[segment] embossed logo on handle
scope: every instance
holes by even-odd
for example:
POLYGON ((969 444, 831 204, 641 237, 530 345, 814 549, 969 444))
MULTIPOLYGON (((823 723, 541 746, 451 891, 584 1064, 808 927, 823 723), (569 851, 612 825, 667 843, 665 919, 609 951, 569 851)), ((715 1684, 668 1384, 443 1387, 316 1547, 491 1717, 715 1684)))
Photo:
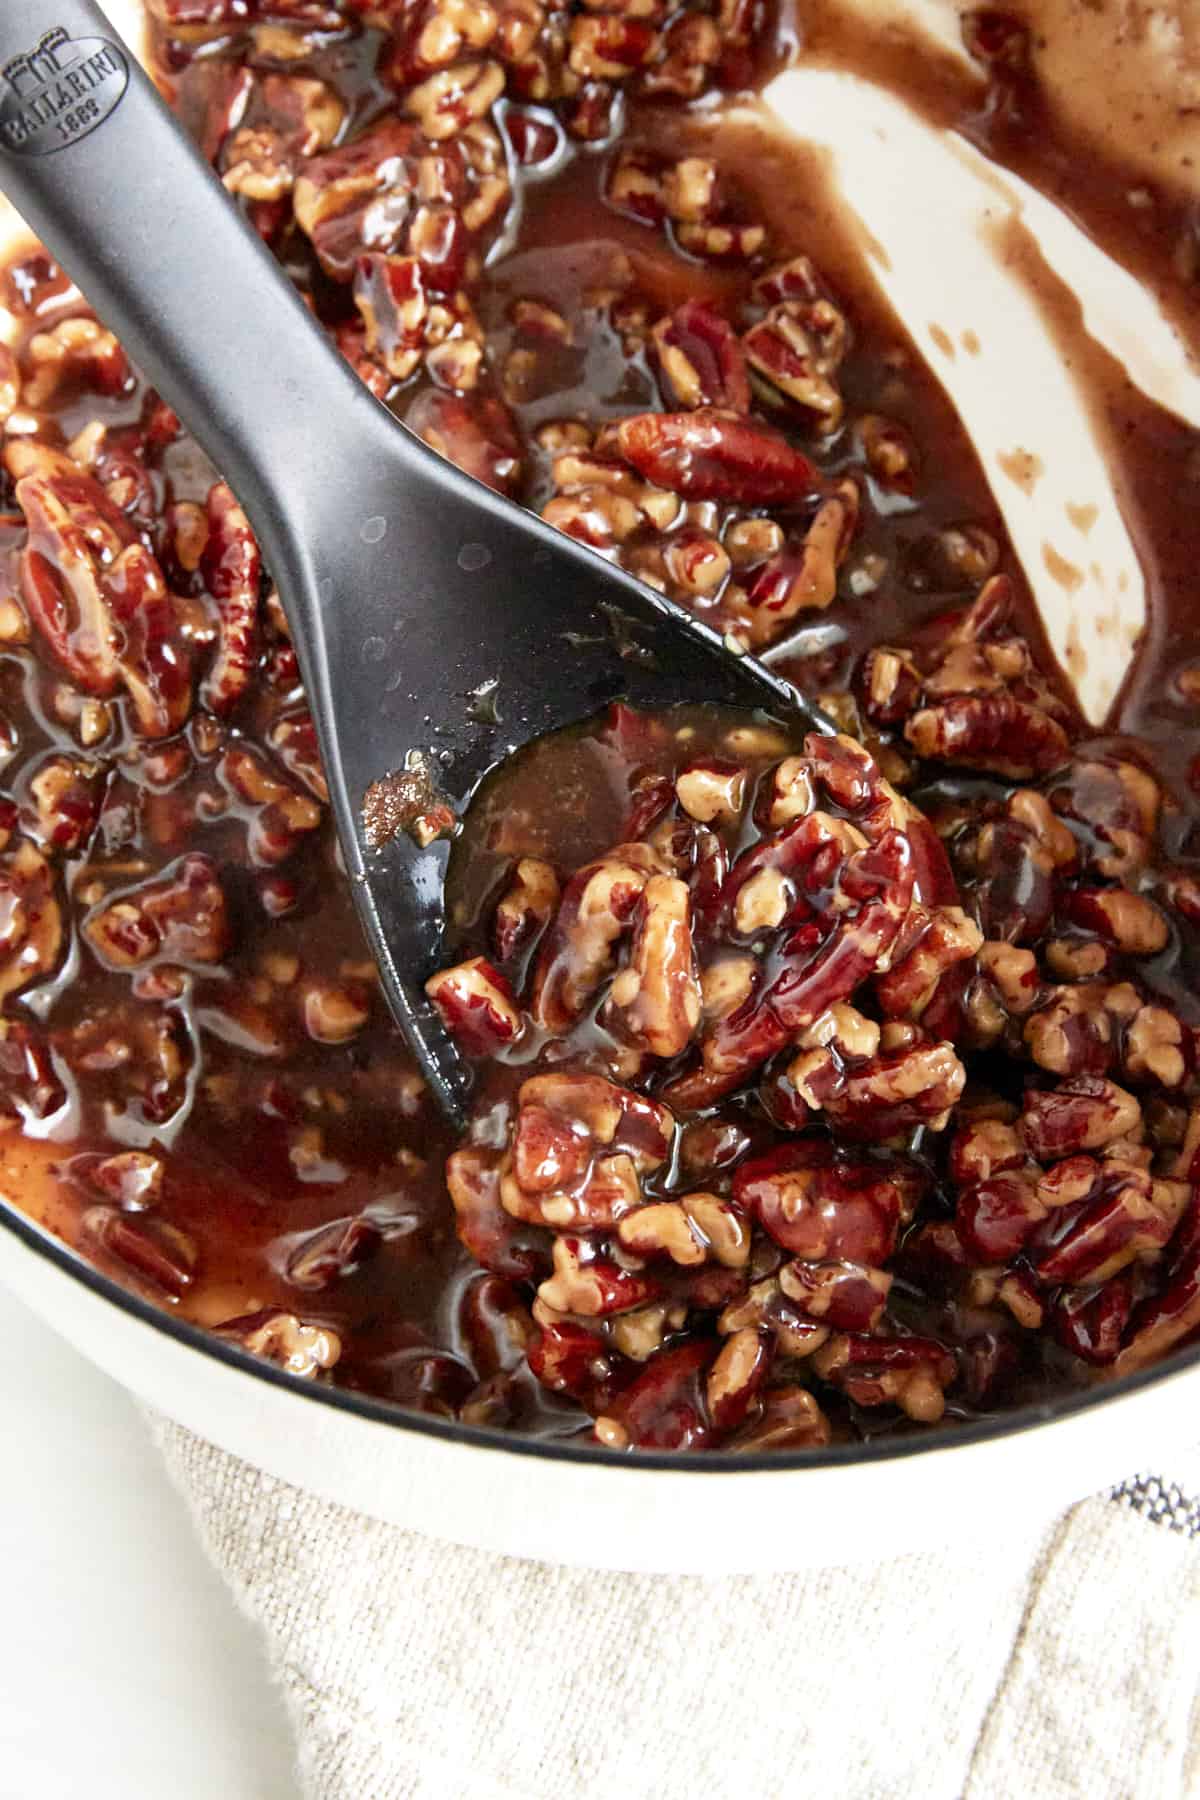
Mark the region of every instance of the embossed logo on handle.
POLYGON ((23 156, 49 155, 84 138, 113 112, 127 89, 130 67, 125 53, 117 44, 98 37, 70 38, 62 27, 48 30, 31 50, 8 61, 0 71, 0 151, 23 156))

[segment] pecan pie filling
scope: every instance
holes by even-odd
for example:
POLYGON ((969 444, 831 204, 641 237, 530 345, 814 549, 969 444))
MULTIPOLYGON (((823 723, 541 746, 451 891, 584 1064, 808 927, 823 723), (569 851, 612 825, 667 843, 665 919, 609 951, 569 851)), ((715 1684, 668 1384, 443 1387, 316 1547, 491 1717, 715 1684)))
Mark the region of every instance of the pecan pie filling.
MULTIPOLYGON (((450 855, 447 956, 428 991, 477 1073, 471 1127, 452 1142, 387 1019, 338 863, 324 784, 285 619, 237 500, 48 254, 31 251, 0 271, 0 298, 20 330, 0 359, 0 1001, 3 1192, 121 1283, 291 1371, 447 1418, 615 1448, 792 1449, 952 1423, 1144 1367, 1200 1334, 1200 842, 1192 755, 1200 655, 1190 584, 1200 529, 1169 504, 1200 463, 1187 429, 1124 393, 1113 405, 1141 446, 1129 487, 1159 540, 1151 632, 1104 732, 1087 725, 1045 645, 1028 589, 966 434, 898 323, 862 276, 813 167, 755 112, 754 85, 797 51, 797 21, 753 0, 542 5, 541 0, 152 0, 152 52, 170 102, 364 382, 436 450, 680 601, 819 700, 839 728, 831 737, 709 707, 648 716, 625 705, 502 763, 470 808, 450 855)), ((997 100, 1028 82, 1012 20, 976 14, 967 35, 997 100)))

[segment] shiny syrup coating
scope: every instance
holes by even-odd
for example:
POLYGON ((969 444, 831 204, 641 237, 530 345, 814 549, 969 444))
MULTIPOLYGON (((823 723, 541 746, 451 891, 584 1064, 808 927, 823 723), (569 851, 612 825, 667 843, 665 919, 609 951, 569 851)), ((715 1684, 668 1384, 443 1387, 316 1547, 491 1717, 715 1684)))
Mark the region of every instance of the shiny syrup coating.
MULTIPOLYGON (((87 308, 45 256, 5 271, 5 299, 22 324, 3 464, 5 822, 12 954, 29 958, 5 997, 6 1184, 33 1213, 122 1282, 293 1369, 441 1414, 533 1431, 620 1444, 794 1446, 965 1416, 1088 1380, 1139 1341, 1157 1355, 1189 1335, 1191 1198, 1173 1190, 1144 1227, 1151 1178, 1184 1190, 1194 1017, 1192 722, 1197 695, 1166 646, 1193 632, 1194 510, 1166 504, 1198 465, 1191 436, 1100 369, 1092 388, 1115 437, 1137 441, 1122 470, 1151 577, 1152 629, 1105 739, 1084 743, 977 463, 939 388, 863 275, 815 164, 752 116, 711 110, 795 54, 801 29, 744 7, 637 19, 483 5, 457 15, 458 41, 428 31, 437 7, 216 8, 202 24, 169 1, 156 11, 155 52, 167 95, 365 380, 436 447, 716 620, 822 698, 947 840, 959 898, 990 943, 1027 943, 1048 991, 1047 941, 1068 936, 1087 965, 1178 1020, 1186 1073, 1169 1088, 1136 1062, 1130 1017, 1103 1013, 1112 1051, 1087 1053, 1083 1074, 1031 1060, 1015 1017, 941 1021, 971 1077, 963 1112, 942 1125, 893 1116, 886 1150, 863 1153, 792 1093, 784 1069, 758 1066, 709 1112, 680 1104, 675 1150, 642 1177, 641 1216, 566 1245, 549 1307, 550 1227, 525 1222, 502 1255, 456 1227, 443 1170, 451 1149, 385 1019, 341 877, 285 628, 232 497, 109 339, 77 330, 87 308), (963 619, 999 577, 1006 614, 979 642, 1028 645, 1036 700, 1063 743, 1027 774, 918 754, 905 728, 963 619), (1071 1098, 1068 1137, 1045 1143, 1034 1087, 1128 1079, 1140 1120, 1123 1181, 1077 1168, 1064 1220, 1116 1195, 1128 1260, 1070 1264, 1038 1195, 1072 1154, 1094 1092, 1071 1098), (98 669, 87 634, 55 625, 70 548, 61 509, 97 543, 101 598, 119 613, 135 592, 133 649, 98 669), (1166 947, 1132 959, 1105 941, 1089 892, 1145 889, 1170 919, 1166 947), (1125 762, 1161 775, 1170 794, 1131 879, 1102 861, 1134 802, 1110 771, 1125 762), (997 1140, 1016 1123, 1028 1182, 977 1194, 959 1137, 991 1112, 997 1140), (793 1182, 832 1181, 840 1235, 800 1240, 769 1158, 797 1159, 793 1182), (1036 789, 1072 825, 1083 862, 1049 878, 1016 794, 1036 789), (601 1328, 565 1304, 614 1231, 625 1300, 601 1328), (667 1261, 654 1234, 692 1231, 735 1258, 717 1274, 667 1261), (915 690, 888 688, 870 655, 881 644, 911 653, 915 690), (703 1145, 717 1211, 686 1207, 703 1145), (971 842, 968 815, 987 816, 998 848, 971 842), (820 470, 813 492, 794 492, 804 457, 820 470), (709 423, 698 486, 696 420, 709 423)), ((652 795, 700 761, 741 769, 745 804, 715 829, 730 860, 773 835, 752 801, 796 744, 729 737, 765 724, 700 713, 644 722, 623 712, 534 749, 495 776, 455 847, 449 955, 497 955, 495 909, 524 857, 551 864, 557 880, 663 823, 652 795)), ((654 1096, 686 1072, 686 1054, 640 1067, 604 1009, 607 986, 567 1030, 543 1026, 482 1069, 475 1141, 497 1156, 515 1126, 520 1085, 541 1069, 619 1071, 654 1096)), ((1087 192, 1017 52, 981 58, 990 97, 973 136, 1091 219, 1087 192)), ((942 69, 904 70, 930 112, 962 123, 979 99, 942 69)), ((537 958, 533 940, 509 948, 508 977, 523 1005, 537 958)), ((888 1016, 882 964, 862 1016, 888 1016)), ((1183 216, 1166 203, 1155 244, 1177 238, 1183 216)))

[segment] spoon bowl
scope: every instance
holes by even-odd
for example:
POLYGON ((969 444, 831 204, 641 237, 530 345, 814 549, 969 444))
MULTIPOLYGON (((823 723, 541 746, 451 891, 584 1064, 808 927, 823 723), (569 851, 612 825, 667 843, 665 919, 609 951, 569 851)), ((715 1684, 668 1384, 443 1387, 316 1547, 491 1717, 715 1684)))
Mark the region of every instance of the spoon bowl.
MULTIPOLYGON (((314 720, 343 859, 388 1002, 440 1106, 460 1120, 470 1076, 422 988, 438 961, 448 836, 481 779, 503 757, 540 734, 579 721, 619 696, 646 708, 697 700, 755 709, 823 731, 833 726, 788 683, 751 658, 732 655, 721 637, 688 612, 462 472, 401 426, 338 354, 179 127, 102 12, 87 0, 63 0, 48 34, 41 0, 7 0, 0 22, 0 67, 38 70, 47 58, 89 90, 90 102, 51 124, 6 102, 0 113, 0 186, 64 265, 234 487, 260 539, 286 615, 314 720)), ((820 478, 790 451, 798 503, 818 490, 820 478)))

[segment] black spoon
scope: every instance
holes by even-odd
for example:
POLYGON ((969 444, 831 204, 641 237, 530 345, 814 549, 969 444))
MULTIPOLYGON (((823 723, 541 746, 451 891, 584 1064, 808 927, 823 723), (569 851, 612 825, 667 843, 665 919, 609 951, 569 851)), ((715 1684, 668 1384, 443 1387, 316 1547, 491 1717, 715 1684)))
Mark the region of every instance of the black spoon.
POLYGON ((180 129, 104 15, 86 0, 2 0, 0 21, 0 184, 234 487, 259 536, 288 618, 318 736, 345 864, 390 1006, 443 1110, 461 1119, 468 1073, 422 990, 438 959, 447 842, 420 847, 405 830, 378 849, 368 839, 361 808, 369 786, 415 753, 456 811, 500 757, 539 734, 590 715, 619 695, 648 708, 694 699, 756 708, 827 731, 833 727, 780 676, 725 649, 720 638, 684 610, 457 470, 404 429, 353 374, 180 129), (503 723, 490 722, 471 697, 497 682, 503 723))

